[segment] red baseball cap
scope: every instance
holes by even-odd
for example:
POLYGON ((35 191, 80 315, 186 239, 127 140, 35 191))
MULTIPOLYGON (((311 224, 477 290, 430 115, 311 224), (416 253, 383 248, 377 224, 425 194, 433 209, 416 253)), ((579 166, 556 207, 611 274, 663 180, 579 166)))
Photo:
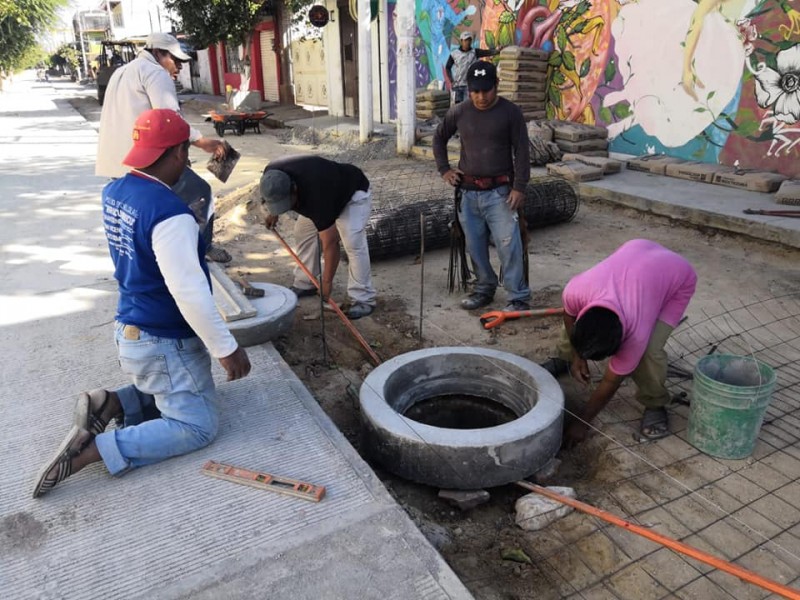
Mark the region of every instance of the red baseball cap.
POLYGON ((135 122, 133 132, 133 147, 123 160, 123 164, 136 168, 142 168, 152 165, 167 149, 187 141, 190 134, 190 127, 180 114, 170 109, 151 109, 141 114, 135 122))

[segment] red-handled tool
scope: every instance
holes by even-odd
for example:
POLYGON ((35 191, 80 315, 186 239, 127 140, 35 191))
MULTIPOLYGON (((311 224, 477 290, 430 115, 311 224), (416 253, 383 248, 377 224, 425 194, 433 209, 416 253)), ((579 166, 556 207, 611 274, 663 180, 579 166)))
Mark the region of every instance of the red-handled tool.
POLYGON ((564 308, 546 308, 542 309, 534 309, 519 311, 492 311, 485 313, 480 316, 480 321, 484 328, 488 330, 497 327, 506 321, 526 317, 534 317, 559 316, 564 314, 564 308))

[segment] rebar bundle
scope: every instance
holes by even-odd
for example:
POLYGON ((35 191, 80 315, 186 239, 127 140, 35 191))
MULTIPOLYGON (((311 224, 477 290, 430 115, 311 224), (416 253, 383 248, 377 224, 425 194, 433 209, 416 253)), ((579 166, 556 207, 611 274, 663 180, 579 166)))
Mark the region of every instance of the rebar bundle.
MULTIPOLYGON (((429 164, 413 162, 401 165, 391 161, 376 161, 363 166, 371 183, 373 203, 373 213, 367 226, 367 236, 371 259, 375 260, 417 253, 421 242, 420 213, 425 215, 425 244, 428 249, 446 248, 450 243, 450 224, 454 218, 454 189, 443 181, 439 175, 429 164)), ((547 176, 532 179, 526 190, 526 200, 523 212, 529 228, 538 228, 571 220, 577 212, 579 201, 576 193, 570 184, 561 178, 547 176)))

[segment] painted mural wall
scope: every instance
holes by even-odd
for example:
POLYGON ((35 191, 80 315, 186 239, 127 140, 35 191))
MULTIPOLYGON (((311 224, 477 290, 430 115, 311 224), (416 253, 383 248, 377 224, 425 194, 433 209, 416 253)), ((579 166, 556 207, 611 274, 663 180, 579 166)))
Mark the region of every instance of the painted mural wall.
MULTIPOLYGON (((444 78, 445 63, 463 30, 475 33, 475 45, 488 49, 513 44, 551 50, 547 111, 549 117, 607 126, 614 151, 632 154, 663 153, 688 159, 765 169, 800 177, 800 0, 415 0, 418 35, 416 76, 419 87, 444 78)), ((393 32, 390 26, 390 57, 394 57, 393 32)), ((390 62, 390 83, 394 83, 393 68, 390 62)), ((390 16, 395 6, 389 1, 390 16)))

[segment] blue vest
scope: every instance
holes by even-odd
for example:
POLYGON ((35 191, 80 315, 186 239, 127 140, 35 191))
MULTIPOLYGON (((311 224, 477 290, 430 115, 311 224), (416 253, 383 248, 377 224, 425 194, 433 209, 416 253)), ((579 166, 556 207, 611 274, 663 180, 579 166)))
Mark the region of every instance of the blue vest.
MULTIPOLYGON (((120 296, 117 311, 116 320, 125 324, 137 326, 148 333, 160 337, 179 339, 194 337, 195 334, 182 315, 167 287, 155 257, 152 245, 152 233, 155 226, 161 222, 174 216, 186 214, 194 217, 191 211, 176 194, 163 184, 132 174, 127 175, 106 185, 102 193, 103 221, 111 257, 115 266, 114 276, 118 283, 120 296)), ((210 285, 210 278, 205 259, 205 244, 198 235, 197 257, 210 285)))

